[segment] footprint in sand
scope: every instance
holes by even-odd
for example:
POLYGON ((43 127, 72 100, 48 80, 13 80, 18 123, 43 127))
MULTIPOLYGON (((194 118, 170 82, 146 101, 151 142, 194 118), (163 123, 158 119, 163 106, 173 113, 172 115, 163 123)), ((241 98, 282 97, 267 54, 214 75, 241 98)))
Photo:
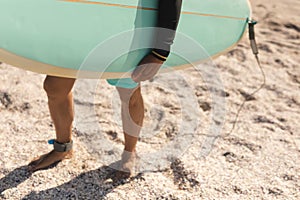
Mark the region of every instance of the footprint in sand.
POLYGON ((289 23, 284 24, 285 27, 289 29, 292 29, 299 33, 300 31, 300 27, 293 23, 289 22, 289 23))
POLYGON ((244 52, 242 51, 244 50, 238 49, 233 49, 235 50, 231 50, 228 54, 230 58, 231 57, 235 58, 239 61, 241 62, 245 62, 246 58, 246 56, 244 52))
POLYGON ((0 91, 0 102, 5 108, 9 108, 13 103, 11 96, 9 93, 0 91))
POLYGON ((273 53, 273 51, 271 49, 269 44, 258 44, 259 51, 260 50, 264 51, 268 53, 273 53))

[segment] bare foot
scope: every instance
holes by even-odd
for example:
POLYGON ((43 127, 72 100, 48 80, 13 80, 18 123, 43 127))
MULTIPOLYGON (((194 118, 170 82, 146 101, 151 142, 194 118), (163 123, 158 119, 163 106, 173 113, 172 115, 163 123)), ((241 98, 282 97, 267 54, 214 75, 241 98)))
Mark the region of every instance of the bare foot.
POLYGON ((52 151, 48 153, 33 159, 34 160, 30 162, 28 166, 28 170, 31 172, 46 168, 64 159, 67 159, 72 157, 73 153, 73 151, 71 150, 67 152, 58 152, 54 150, 52 150, 52 151))
POLYGON ((126 178, 128 178, 134 175, 135 174, 136 160, 137 156, 135 151, 133 152, 129 152, 124 150, 122 154, 121 159, 119 162, 119 163, 116 174, 115 174, 117 178, 121 179, 126 178))

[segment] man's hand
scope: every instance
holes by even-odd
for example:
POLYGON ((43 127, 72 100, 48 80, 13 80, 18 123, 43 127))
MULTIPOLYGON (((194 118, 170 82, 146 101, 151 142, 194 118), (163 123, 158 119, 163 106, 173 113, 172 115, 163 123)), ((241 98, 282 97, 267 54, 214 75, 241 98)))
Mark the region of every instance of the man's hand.
POLYGON ((136 68, 133 72, 131 76, 131 77, 135 82, 139 82, 151 79, 152 78, 156 75, 162 65, 164 61, 161 60, 157 58, 153 55, 152 54, 148 54, 148 55, 144 57, 136 68))

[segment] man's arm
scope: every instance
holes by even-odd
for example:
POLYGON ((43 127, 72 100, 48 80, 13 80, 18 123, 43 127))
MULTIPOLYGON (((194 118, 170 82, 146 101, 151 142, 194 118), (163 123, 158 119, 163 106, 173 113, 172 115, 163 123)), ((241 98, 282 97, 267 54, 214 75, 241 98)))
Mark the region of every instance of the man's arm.
POLYGON ((153 50, 150 54, 144 57, 132 74, 132 79, 136 82, 144 81, 153 78, 169 55, 171 46, 174 40, 177 27, 179 21, 182 4, 182 0, 159 0, 158 13, 158 18, 156 36, 153 50))
POLYGON ((175 37, 175 34, 177 27, 179 21, 182 3, 182 0, 161 0, 159 1, 158 12, 158 20, 157 25, 158 29, 156 35, 155 48, 154 48, 152 53, 155 55, 161 55, 162 60, 165 61, 169 54, 171 45, 172 45, 175 37))

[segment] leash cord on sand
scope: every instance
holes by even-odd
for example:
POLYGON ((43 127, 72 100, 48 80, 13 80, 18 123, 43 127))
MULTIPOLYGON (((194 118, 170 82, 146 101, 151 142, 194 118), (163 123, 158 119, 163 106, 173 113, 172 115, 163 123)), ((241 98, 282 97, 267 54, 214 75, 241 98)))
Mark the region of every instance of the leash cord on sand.
POLYGON ((238 119, 241 111, 243 108, 247 100, 251 97, 252 97, 262 89, 265 85, 266 81, 266 77, 260 62, 258 55, 258 50, 257 45, 255 39, 255 35, 254 26, 257 22, 252 20, 248 20, 249 30, 249 36, 251 48, 257 62, 259 68, 263 77, 263 81, 261 85, 254 91, 246 97, 245 98, 239 108, 236 114, 235 119, 232 126, 231 130, 226 134, 224 135, 226 136, 230 135, 234 130, 238 119))

